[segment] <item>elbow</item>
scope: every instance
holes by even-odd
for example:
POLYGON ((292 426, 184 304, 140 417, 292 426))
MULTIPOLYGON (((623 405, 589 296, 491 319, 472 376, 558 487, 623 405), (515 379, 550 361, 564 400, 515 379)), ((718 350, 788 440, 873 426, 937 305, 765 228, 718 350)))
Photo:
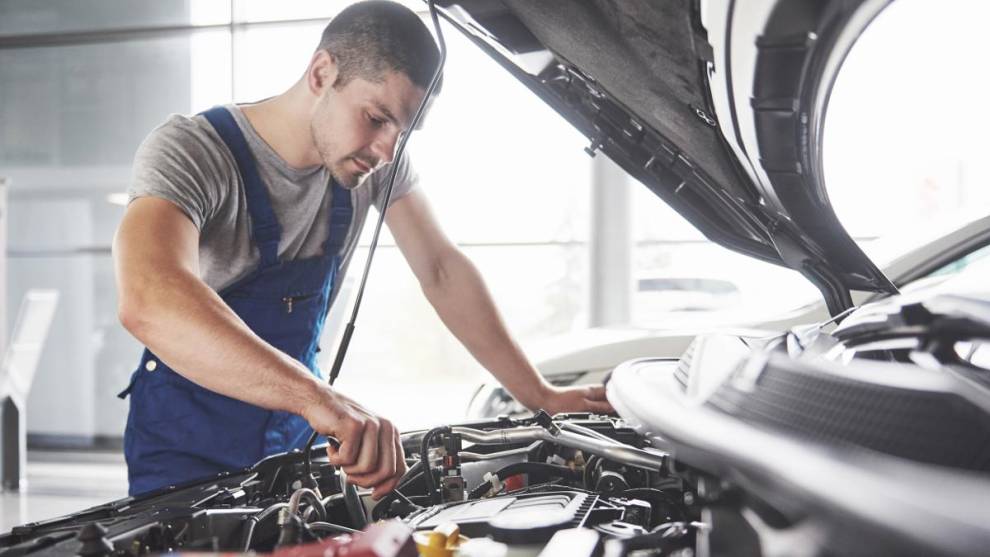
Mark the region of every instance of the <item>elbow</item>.
POLYGON ((119 293, 117 312, 118 320, 125 329, 140 341, 147 343, 147 335, 155 322, 154 315, 154 303, 148 299, 147 294, 131 289, 122 289, 119 293))
POLYGON ((441 265, 435 265, 424 278, 420 280, 420 285, 425 294, 430 296, 439 294, 443 292, 448 281, 447 279, 448 275, 446 269, 441 265))
POLYGON ((134 336, 140 339, 147 329, 149 322, 141 305, 130 297, 122 295, 118 303, 117 312, 118 320, 124 328, 134 336))
POLYGON ((428 297, 439 296, 450 290, 453 279, 465 263, 470 264, 464 255, 458 250, 453 250, 431 262, 426 272, 421 274, 419 278, 420 285, 423 291, 428 297))
POLYGON ((428 274, 420 280, 421 287, 426 296, 435 306, 439 303, 460 304, 465 300, 478 295, 488 296, 487 289, 479 272, 470 259, 459 250, 455 249, 436 261, 428 274))

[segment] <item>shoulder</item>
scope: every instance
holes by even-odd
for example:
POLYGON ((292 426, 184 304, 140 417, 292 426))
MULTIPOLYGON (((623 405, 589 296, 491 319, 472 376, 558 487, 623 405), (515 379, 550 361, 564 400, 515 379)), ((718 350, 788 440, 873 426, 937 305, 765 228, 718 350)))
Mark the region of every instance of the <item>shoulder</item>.
POLYGON ((191 164, 204 170, 211 168, 216 171, 232 165, 232 157, 220 137, 205 118, 200 115, 189 116, 174 114, 163 123, 151 131, 139 148, 136 157, 137 163, 166 164, 191 164))
POLYGON ((172 115, 162 124, 152 130, 139 147, 134 158, 132 182, 128 191, 130 199, 149 196, 167 199, 182 208, 200 229, 215 215, 229 197, 238 178, 235 164, 232 156, 219 136, 205 118, 198 115, 194 116, 172 115))

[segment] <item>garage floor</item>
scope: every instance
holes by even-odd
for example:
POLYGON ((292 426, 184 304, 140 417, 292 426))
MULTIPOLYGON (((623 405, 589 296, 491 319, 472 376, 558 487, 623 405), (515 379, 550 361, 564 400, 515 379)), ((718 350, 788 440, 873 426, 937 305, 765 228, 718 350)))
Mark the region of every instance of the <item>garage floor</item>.
POLYGON ((126 467, 121 453, 69 452, 62 451, 54 452, 28 451, 28 486, 19 492, 0 492, 0 533, 7 533, 12 527, 28 522, 37 521, 67 514, 124 497, 127 491, 126 467))

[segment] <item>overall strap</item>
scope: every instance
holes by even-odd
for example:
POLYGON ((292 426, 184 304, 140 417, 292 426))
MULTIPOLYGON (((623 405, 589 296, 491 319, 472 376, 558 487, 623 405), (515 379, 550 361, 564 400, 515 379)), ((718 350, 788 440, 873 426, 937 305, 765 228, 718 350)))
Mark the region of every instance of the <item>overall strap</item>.
POLYGON ((260 252, 262 267, 269 267, 278 264, 278 247, 281 234, 281 229, 271 205, 268 192, 259 174, 252 154, 242 132, 231 113, 225 107, 217 106, 202 113, 215 129, 229 149, 235 160, 244 184, 247 205, 251 218, 252 236, 260 252))
POLYGON ((332 178, 332 199, 330 211, 330 222, 328 236, 323 245, 325 256, 335 256, 341 253, 352 222, 352 212, 351 192, 340 186, 336 180, 332 178))

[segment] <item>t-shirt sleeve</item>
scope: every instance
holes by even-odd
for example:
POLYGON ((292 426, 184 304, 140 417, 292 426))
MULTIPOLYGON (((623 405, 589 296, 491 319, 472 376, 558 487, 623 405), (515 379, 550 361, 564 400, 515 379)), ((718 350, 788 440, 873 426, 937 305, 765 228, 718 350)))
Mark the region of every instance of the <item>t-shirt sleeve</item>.
POLYGON ((142 197, 153 197, 165 199, 177 205, 201 231, 220 206, 231 182, 229 163, 223 159, 230 154, 218 146, 215 138, 192 118, 181 116, 174 116, 151 132, 138 148, 134 160, 131 185, 128 190, 129 201, 142 197))
MULTIPOLYGON (((389 203, 389 207, 397 201, 418 187, 419 176, 410 160, 409 154, 403 154, 396 164, 398 164, 395 181, 389 203)), ((380 211, 386 188, 389 174, 391 170, 391 165, 385 165, 369 177, 372 182, 372 198, 375 208, 380 211)))

